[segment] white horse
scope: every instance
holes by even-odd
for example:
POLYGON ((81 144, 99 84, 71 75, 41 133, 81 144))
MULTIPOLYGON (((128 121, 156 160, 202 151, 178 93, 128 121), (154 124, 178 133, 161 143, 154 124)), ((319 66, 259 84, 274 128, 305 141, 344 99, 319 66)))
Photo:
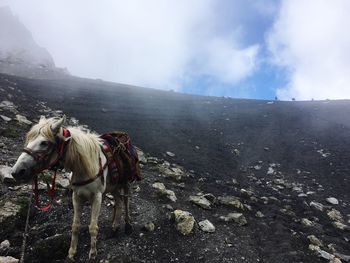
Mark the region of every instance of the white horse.
MULTIPOLYGON (((112 228, 115 232, 119 228, 122 211, 122 204, 124 200, 125 216, 125 233, 130 234, 133 229, 131 224, 131 220, 129 208, 129 183, 126 181, 117 184, 112 182, 108 174, 107 159, 101 148, 102 143, 98 135, 91 133, 87 133, 78 128, 72 127, 63 128, 65 117, 60 119, 54 118, 47 119, 42 117, 38 124, 34 125, 28 133, 26 139, 26 146, 12 169, 12 174, 16 180, 30 180, 36 172, 58 165, 58 163, 68 170, 72 171, 71 183, 73 194, 72 198, 73 202, 74 212, 71 241, 68 258, 73 261, 77 251, 78 235, 80 227, 80 220, 83 201, 88 201, 91 205, 91 218, 89 229, 91 240, 89 258, 95 258, 97 253, 96 242, 98 231, 98 217, 99 217, 103 193, 110 192, 114 196, 115 202, 113 211, 112 228)), ((136 163, 138 169, 138 163, 136 163)))

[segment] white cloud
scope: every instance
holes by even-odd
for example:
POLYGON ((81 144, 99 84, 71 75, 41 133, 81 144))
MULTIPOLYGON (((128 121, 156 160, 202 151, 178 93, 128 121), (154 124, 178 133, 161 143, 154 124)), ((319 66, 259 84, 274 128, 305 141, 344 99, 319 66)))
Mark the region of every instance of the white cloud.
MULTIPOLYGON (((7 2, 24 23, 31 31, 39 44, 47 48, 54 58, 58 66, 67 66, 71 73, 82 76, 100 78, 112 81, 156 88, 171 89, 179 90, 185 80, 204 75, 208 75, 222 83, 237 83, 253 73, 256 68, 256 62, 259 49, 257 45, 242 47, 237 37, 219 35, 216 31, 216 22, 220 20, 220 8, 213 8, 215 0, 182 0, 174 1, 152 0, 144 1, 130 0, 126 1, 120 0, 109 1, 105 0, 29 0, 12 0, 7 2)), ((233 31, 240 25, 230 25, 233 31)))
POLYGON ((289 76, 288 84, 277 91, 277 95, 283 99, 289 99, 293 97, 307 100, 312 98, 319 99, 350 99, 350 35, 347 30, 350 24, 350 1, 346 0, 287 0, 281 2, 281 9, 273 27, 267 39, 269 48, 272 54, 272 60, 275 64, 285 68, 289 76))

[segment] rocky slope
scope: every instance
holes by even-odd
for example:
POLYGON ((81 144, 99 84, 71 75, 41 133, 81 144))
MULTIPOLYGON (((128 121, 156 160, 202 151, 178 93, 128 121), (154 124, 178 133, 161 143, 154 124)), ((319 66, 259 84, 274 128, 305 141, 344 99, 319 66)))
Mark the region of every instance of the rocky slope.
MULTIPOLYGON (((350 102, 344 101, 331 101, 298 103, 255 101, 193 96, 138 88, 80 79, 54 81, 32 80, 2 75, 0 79, 0 140, 0 165, 12 166, 21 150, 25 133, 41 114, 51 116, 64 113, 68 115, 70 124, 84 124, 100 133, 110 130, 119 129, 128 130, 135 142, 144 152, 142 172, 145 179, 133 187, 132 212, 135 227, 134 233, 129 237, 121 231, 114 235, 111 231, 111 200, 106 196, 101 214, 97 262, 349 262, 350 258, 348 158, 350 102)), ((48 213, 31 210, 30 225, 26 255, 27 262, 62 262, 66 256, 69 243, 72 214, 70 194, 63 171, 55 206, 48 213)), ((0 256, 19 258, 28 199, 31 193, 30 186, 1 184, 0 211, 0 241, 9 240, 0 245, 0 256)), ((85 207, 82 231, 80 235, 77 262, 87 262, 89 239, 88 229, 89 209, 85 207)))
POLYGON ((12 12, 8 6, 0 7, 0 72, 12 75, 23 76, 33 78, 58 78, 69 75, 66 69, 57 68, 52 57, 46 49, 38 45, 33 38, 32 34, 30 32, 12 12))

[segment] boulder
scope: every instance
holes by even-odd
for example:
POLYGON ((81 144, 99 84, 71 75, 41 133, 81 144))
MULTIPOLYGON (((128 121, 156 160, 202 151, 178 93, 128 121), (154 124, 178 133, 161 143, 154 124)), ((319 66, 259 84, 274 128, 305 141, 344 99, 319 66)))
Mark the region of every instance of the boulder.
POLYGON ((189 198, 190 202, 191 202, 205 209, 211 209, 211 203, 208 199, 201 195, 199 196, 190 196, 189 198))
POLYGON ((175 223, 176 229, 183 235, 187 235, 191 233, 193 229, 195 221, 194 217, 189 212, 181 210, 175 210, 172 214, 172 218, 175 223))
POLYGON ((242 213, 230 213, 226 216, 220 216, 220 219, 223 221, 228 222, 232 221, 236 223, 241 226, 243 226, 247 224, 247 220, 246 219, 242 213))
POLYGON ((3 183, 8 184, 13 184, 17 181, 12 177, 11 172, 11 167, 3 165, 0 165, 0 178, 3 183))
POLYGON ((207 220, 200 221, 198 224, 200 229, 205 232, 209 232, 210 233, 215 232, 215 227, 210 221, 206 219, 207 220))

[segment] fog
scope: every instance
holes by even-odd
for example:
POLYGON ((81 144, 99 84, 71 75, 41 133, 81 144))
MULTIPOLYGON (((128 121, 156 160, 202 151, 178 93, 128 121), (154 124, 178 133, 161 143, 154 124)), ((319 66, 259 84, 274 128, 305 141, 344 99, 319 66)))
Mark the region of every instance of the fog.
MULTIPOLYGON (((139 1, 133 0, 129 1, 65 0, 54 0, 50 1, 40 0, 23 1, 17 0, 6 1, 2 0, 0 5, 9 5, 12 10, 32 33, 35 40, 51 53, 57 66, 62 67, 67 67, 72 74, 85 77, 96 78, 122 83, 164 89, 183 90, 185 85, 203 76, 213 78, 218 82, 234 84, 250 75, 256 67, 256 58, 259 48, 257 44, 243 45, 241 39, 239 26, 232 23, 227 29, 224 21, 228 17, 222 16, 222 12, 228 5, 238 1, 230 2, 225 1, 218 5, 213 1, 209 0, 177 1, 139 1)), ((239 13, 238 3, 236 8, 231 9, 233 13, 239 13)))

